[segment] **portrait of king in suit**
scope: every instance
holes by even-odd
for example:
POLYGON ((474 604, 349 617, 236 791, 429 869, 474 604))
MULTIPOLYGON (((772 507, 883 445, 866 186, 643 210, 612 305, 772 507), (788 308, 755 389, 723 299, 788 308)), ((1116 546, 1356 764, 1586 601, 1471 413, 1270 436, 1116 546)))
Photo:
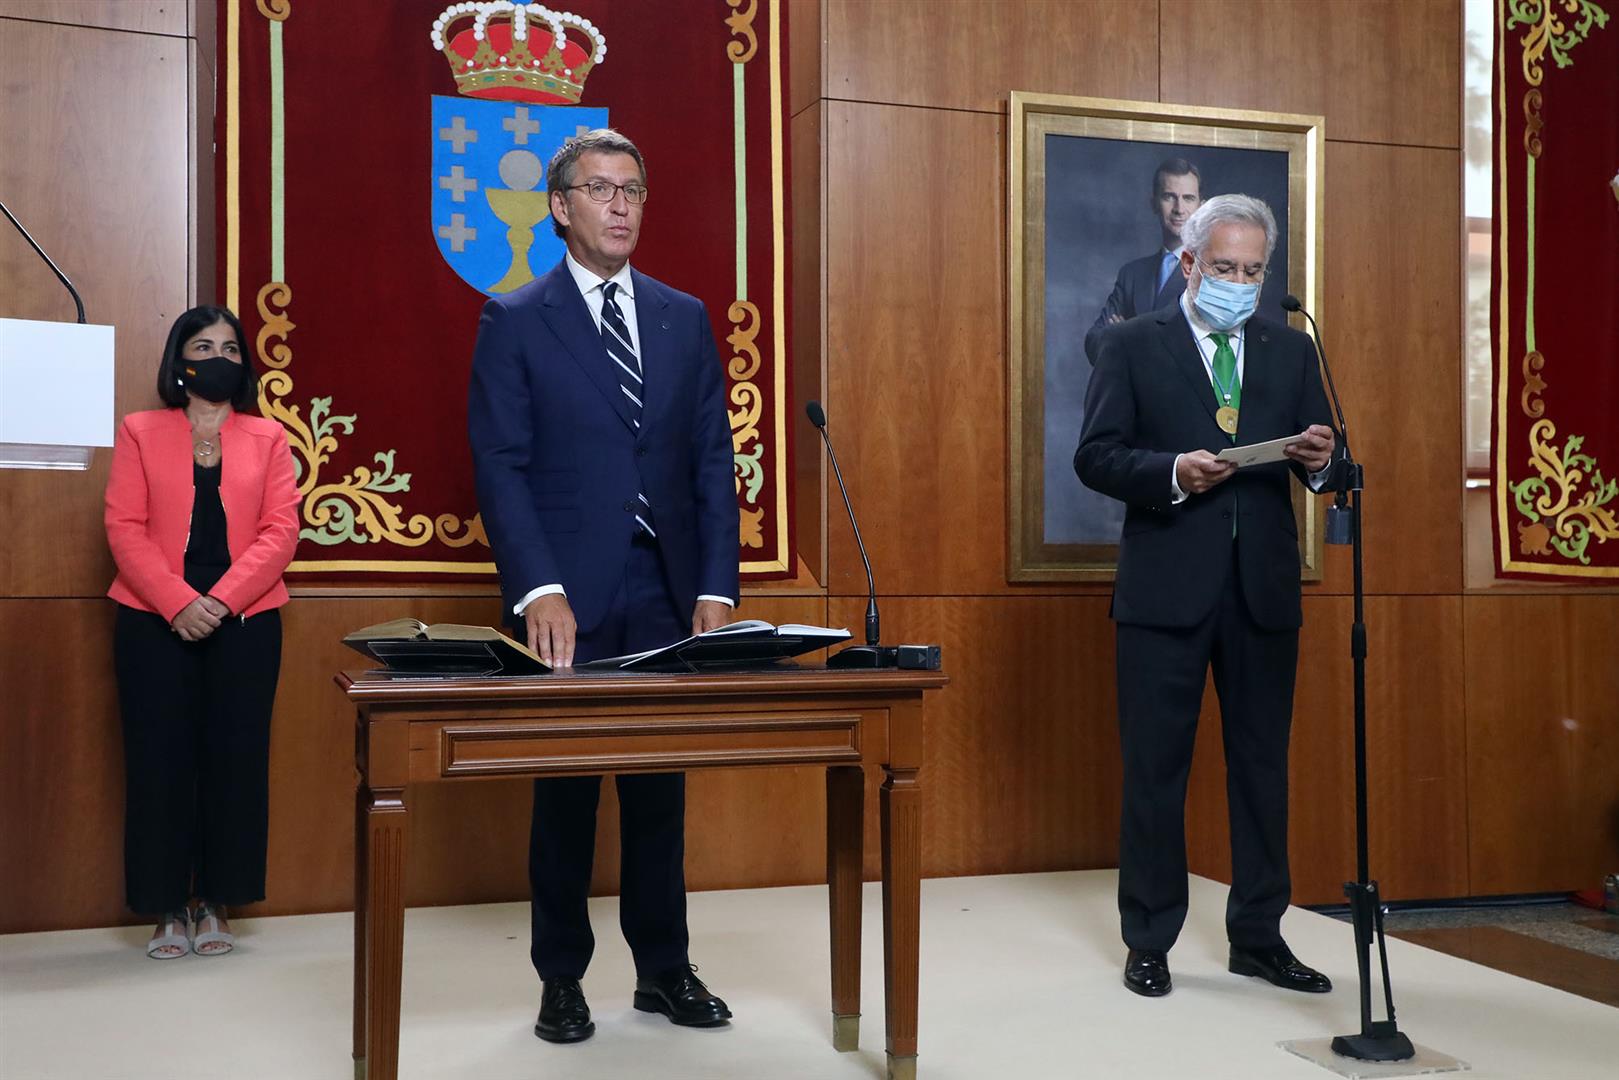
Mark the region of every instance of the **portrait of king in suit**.
POLYGON ((1096 359, 1107 338, 1132 319, 1175 306, 1185 289, 1186 278, 1179 266, 1184 222, 1207 200, 1223 192, 1249 191, 1275 208, 1280 237, 1257 305, 1260 313, 1279 323, 1287 320, 1279 305, 1289 279, 1289 155, 1283 151, 1051 134, 1046 136, 1045 231, 1044 424, 1042 544, 1068 546, 1084 557, 1097 557, 1118 543, 1125 519, 1125 506, 1107 495, 1069 483, 1072 433, 1084 422, 1086 393, 1096 359))

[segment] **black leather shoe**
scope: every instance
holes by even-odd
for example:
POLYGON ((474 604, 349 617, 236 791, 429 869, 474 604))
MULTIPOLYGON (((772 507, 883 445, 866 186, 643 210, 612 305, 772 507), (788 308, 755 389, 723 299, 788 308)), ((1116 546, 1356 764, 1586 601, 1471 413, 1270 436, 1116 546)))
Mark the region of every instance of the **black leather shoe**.
POLYGON ((1142 996, 1155 997, 1167 995, 1172 990, 1172 981, 1167 962, 1167 953, 1162 950, 1131 949, 1128 953, 1123 976, 1124 986, 1142 996))
POLYGON ((1329 977, 1299 962, 1284 942, 1272 947, 1256 949, 1243 948, 1233 944, 1230 948, 1228 969, 1231 973, 1247 976, 1258 976, 1283 989, 1309 993, 1327 993, 1333 988, 1329 977))
POLYGON ((542 982, 542 1001, 534 1031, 540 1039, 554 1043, 575 1043, 591 1038, 595 1030, 586 999, 578 979, 560 977, 542 982))
POLYGON ((700 1027, 714 1026, 726 1023, 732 1015, 725 1002, 711 993, 695 973, 696 967, 684 965, 651 978, 638 978, 633 999, 634 1008, 640 1011, 662 1013, 676 1025, 700 1027))

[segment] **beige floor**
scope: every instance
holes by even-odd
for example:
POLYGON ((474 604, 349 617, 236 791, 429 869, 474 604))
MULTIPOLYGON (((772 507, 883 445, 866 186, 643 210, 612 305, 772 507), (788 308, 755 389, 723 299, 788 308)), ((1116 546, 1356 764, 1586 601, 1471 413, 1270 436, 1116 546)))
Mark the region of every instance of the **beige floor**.
MULTIPOLYGON (((1301 1079, 1331 1075, 1276 1048, 1278 1041, 1347 1032, 1359 1027, 1348 927, 1295 908, 1283 928, 1301 958, 1327 971, 1339 985, 1331 996, 1297 996, 1223 972, 1223 885, 1194 878, 1192 917, 1171 959, 1177 990, 1164 1000, 1141 1000, 1120 987, 1113 871, 925 881, 919 1076, 932 1080, 996 1080, 1031 1077, 1301 1079)), ((690 898, 694 959, 739 1017, 728 1030, 684 1031, 630 1009, 631 967, 616 926, 616 900, 592 902, 600 945, 586 985, 599 1027, 595 1039, 576 1047, 550 1047, 530 1034, 539 993, 528 960, 525 904, 411 910, 407 918, 401 1076, 407 1080, 570 1078, 721 1080, 876 1078, 884 1071, 879 891, 867 887, 864 1022, 859 1053, 838 1055, 829 1048, 824 890, 815 887, 695 894, 690 898)), ((0 937, 0 1077, 4 1080, 350 1080, 350 918, 326 915, 243 922, 237 954, 223 959, 146 960, 140 950, 145 931, 112 929, 0 937)), ((1619 1010, 1402 942, 1389 941, 1402 1027, 1418 1042, 1470 1062, 1477 1080, 1614 1080, 1619 1077, 1619 1010)))

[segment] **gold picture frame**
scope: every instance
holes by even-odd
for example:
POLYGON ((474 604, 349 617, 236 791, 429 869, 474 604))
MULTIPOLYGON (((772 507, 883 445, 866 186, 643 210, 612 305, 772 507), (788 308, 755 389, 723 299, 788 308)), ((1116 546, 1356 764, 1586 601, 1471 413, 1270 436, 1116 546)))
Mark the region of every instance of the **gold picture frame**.
MULTIPOLYGON (((1105 165, 1091 170, 1098 206, 1121 204, 1125 196, 1115 187, 1107 189, 1104 174, 1123 159, 1186 157, 1222 160, 1229 180, 1246 161, 1286 191, 1285 205, 1274 205, 1287 259, 1279 293, 1291 292, 1321 319, 1324 152, 1324 117, 1317 116, 1016 92, 1010 98, 1008 189, 1009 215, 1009 505, 1008 580, 1012 582, 1099 582, 1113 580, 1118 542, 1102 539, 1110 522, 1084 520, 1084 511, 1052 502, 1053 496, 1070 501, 1080 485, 1070 466, 1083 412, 1071 415, 1072 397, 1048 403, 1048 351, 1062 351, 1064 363, 1073 366, 1073 304, 1052 318, 1065 329, 1059 350, 1048 350, 1048 183, 1060 181, 1066 204, 1087 190, 1081 170, 1086 160, 1105 165), (1048 170, 1053 137, 1081 140, 1057 145, 1061 177, 1048 170), (1065 432, 1071 434, 1065 471, 1053 455, 1065 432), (1062 472, 1075 489, 1062 488, 1062 472), (1060 534, 1078 528, 1077 538, 1060 534)), ((1303 581, 1321 580, 1324 517, 1319 500, 1294 483, 1303 581)), ((1083 292, 1095 294, 1088 310, 1100 312, 1108 290, 1092 269, 1083 292)), ((1151 168, 1140 192, 1144 216, 1156 174, 1151 168)), ((1237 188, 1203 179, 1205 197, 1237 188)), ((1100 244, 1084 252, 1087 267, 1100 266, 1100 244)), ((1064 226, 1062 243, 1069 243, 1077 228, 1064 226)), ((1288 322, 1304 330, 1303 318, 1294 314, 1288 322)), ((1131 224, 1108 234, 1142 231, 1131 224)))

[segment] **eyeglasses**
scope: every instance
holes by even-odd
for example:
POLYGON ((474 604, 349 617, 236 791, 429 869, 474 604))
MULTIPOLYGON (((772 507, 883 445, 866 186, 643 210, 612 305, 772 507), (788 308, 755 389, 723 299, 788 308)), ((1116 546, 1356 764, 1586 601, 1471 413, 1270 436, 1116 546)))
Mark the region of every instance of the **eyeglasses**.
POLYGON ((1253 283, 1259 283, 1263 281, 1268 270, 1268 264, 1239 264, 1221 259, 1211 263, 1198 259, 1199 263, 1210 276, 1220 280, 1229 281, 1241 280, 1253 283))
POLYGON ((584 190, 591 201, 604 204, 609 203, 614 199, 617 193, 622 192, 627 202, 633 205, 641 205, 645 203, 648 193, 647 187, 638 182, 621 185, 603 180, 594 180, 587 183, 574 185, 565 190, 584 190))

